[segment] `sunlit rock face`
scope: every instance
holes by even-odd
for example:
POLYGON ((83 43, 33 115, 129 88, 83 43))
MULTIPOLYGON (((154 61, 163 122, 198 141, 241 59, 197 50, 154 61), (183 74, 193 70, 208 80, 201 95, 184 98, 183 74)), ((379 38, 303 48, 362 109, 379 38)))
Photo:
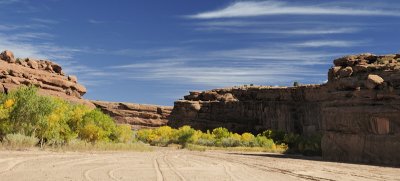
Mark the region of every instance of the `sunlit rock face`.
POLYGON ((84 104, 92 108, 94 108, 93 104, 86 100, 82 99, 82 97, 86 92, 86 88, 77 82, 78 81, 76 77, 71 75, 68 76, 64 74, 60 65, 48 60, 38 60, 30 58, 21 59, 19 58, 15 58, 13 53, 7 50, 0 53, 0 92, 7 92, 15 89, 22 85, 36 85, 39 89, 39 93, 43 95, 56 96, 75 103, 84 104))
POLYGON ((400 158, 400 127, 400 62, 400 54, 378 56, 369 54, 347 56, 334 60, 334 66, 328 71, 328 82, 321 85, 306 85, 291 87, 245 86, 198 92, 191 92, 182 100, 176 101, 170 117, 169 125, 177 127, 183 125, 190 125, 195 128, 204 130, 222 126, 238 132, 257 132, 267 129, 275 129, 302 134, 311 134, 315 132, 323 132, 322 146, 324 159, 337 161, 364 162, 369 163, 400 164, 400 158))
POLYGON ((96 101, 92 101, 93 104, 104 112, 113 117, 116 122, 120 124, 127 124, 131 125, 132 129, 150 128, 154 128, 167 125, 168 121, 168 117, 173 107, 166 106, 148 105, 143 104, 125 103, 114 102, 96 101))

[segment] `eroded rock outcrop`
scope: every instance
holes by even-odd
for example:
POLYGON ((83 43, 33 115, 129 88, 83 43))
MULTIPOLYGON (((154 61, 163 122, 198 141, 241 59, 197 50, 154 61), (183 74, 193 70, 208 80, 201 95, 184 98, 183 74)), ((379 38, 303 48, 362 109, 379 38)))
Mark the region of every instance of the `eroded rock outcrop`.
POLYGON ((90 107, 94 108, 94 105, 81 97, 86 93, 86 88, 77 82, 77 78, 74 76, 66 76, 59 65, 48 60, 37 60, 29 58, 23 59, 15 58, 13 52, 6 50, 0 54, 0 92, 6 92, 15 89, 22 85, 36 85, 39 89, 39 93, 45 95, 56 96, 75 103, 84 104, 90 107))
POLYGON ((328 160, 392 164, 400 164, 400 133, 400 54, 380 56, 369 54, 361 54, 344 57, 334 60, 334 66, 328 71, 328 83, 321 85, 310 85, 290 87, 245 86, 198 92, 192 92, 182 100, 176 101, 169 124, 173 126, 190 125, 196 128, 204 130, 222 126, 238 132, 243 132, 247 131, 256 132, 267 129, 277 129, 302 134, 310 134, 316 132, 322 132, 324 136, 322 140, 323 157, 328 160))
POLYGON ((92 103, 96 105, 96 107, 100 109, 111 116, 115 119, 117 123, 124 124, 130 124, 132 127, 132 129, 151 128, 163 126, 167 125, 168 120, 172 107, 166 106, 146 105, 142 104, 124 103, 111 102, 99 101, 92 101, 92 103))

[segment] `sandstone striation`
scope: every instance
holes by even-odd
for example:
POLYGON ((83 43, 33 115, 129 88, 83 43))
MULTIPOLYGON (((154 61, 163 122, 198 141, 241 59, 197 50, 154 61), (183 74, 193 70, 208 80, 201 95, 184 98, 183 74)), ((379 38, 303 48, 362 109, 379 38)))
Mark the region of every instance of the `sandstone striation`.
POLYGON ((166 106, 146 105, 142 104, 124 103, 111 102, 99 101, 92 101, 93 104, 104 112, 108 114, 115 119, 117 123, 122 124, 130 124, 133 130, 134 129, 147 128, 151 128, 163 126, 167 125, 168 120, 172 107, 166 106))
POLYGON ((78 83, 75 76, 66 76, 59 65, 48 60, 38 60, 30 58, 23 59, 15 58, 13 52, 6 50, 0 54, 0 92, 6 92, 15 89, 22 85, 36 85, 39 89, 39 93, 43 95, 47 95, 59 97, 75 103, 84 104, 94 108, 94 105, 81 97, 86 93, 86 88, 82 85, 78 83))
POLYGON ((267 129, 274 129, 303 134, 311 134, 317 132, 323 133, 322 145, 323 158, 328 160, 358 162, 392 164, 398 165, 400 161, 400 132, 400 83, 400 54, 380 56, 369 54, 347 56, 334 60, 334 66, 328 71, 328 83, 320 85, 307 85, 291 87, 245 86, 198 92, 191 92, 182 100, 176 101, 168 124, 176 127, 189 124, 198 129, 210 129, 221 126, 239 132, 257 132, 267 129))

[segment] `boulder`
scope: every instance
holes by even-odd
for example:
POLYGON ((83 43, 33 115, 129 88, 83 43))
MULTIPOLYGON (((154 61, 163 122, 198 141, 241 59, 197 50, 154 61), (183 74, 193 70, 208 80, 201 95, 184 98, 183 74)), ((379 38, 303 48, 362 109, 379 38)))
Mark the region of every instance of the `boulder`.
POLYGON ((347 56, 340 58, 334 60, 334 65, 337 66, 350 66, 354 65, 357 60, 356 58, 357 58, 356 56, 352 55, 348 56, 347 56))
POLYGON ((29 67, 33 69, 38 69, 39 67, 37 61, 36 61, 32 59, 27 59, 27 61, 26 62, 29 67))
POLYGON ((366 81, 365 86, 369 89, 374 89, 379 85, 383 84, 384 80, 384 79, 377 75, 371 74, 369 74, 366 81))
POLYGON ((73 81, 71 82, 77 83, 77 77, 73 75, 69 75, 68 78, 69 81, 73 81))
POLYGON ((350 77, 352 75, 353 71, 352 67, 348 67, 350 66, 347 67, 342 69, 340 69, 338 73, 339 73, 340 77, 350 77))
POLYGON ((16 62, 16 58, 15 60, 13 52, 9 51, 10 50, 7 50, 3 51, 0 55, 0 59, 4 60, 10 63, 14 63, 16 62))

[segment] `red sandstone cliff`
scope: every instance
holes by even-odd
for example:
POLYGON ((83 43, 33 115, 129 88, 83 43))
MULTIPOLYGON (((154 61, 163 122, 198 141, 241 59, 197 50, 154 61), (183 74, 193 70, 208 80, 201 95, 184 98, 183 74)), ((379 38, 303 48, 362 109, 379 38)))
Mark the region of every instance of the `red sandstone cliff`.
POLYGON ((13 53, 10 51, 5 51, 0 54, 0 92, 7 92, 17 88, 22 85, 34 85, 38 87, 40 94, 58 97, 74 103, 84 104, 92 108, 98 108, 113 117, 117 123, 124 124, 130 124, 133 129, 159 127, 167 124, 168 120, 167 119, 173 107, 152 105, 145 105, 126 103, 118 103, 99 101, 91 101, 83 99, 82 97, 86 92, 86 88, 77 82, 77 77, 73 76, 66 76, 62 70, 62 67, 55 63, 48 60, 37 60, 30 58, 23 59, 15 58, 13 53))
POLYGON ((381 56, 369 54, 358 55, 348 56, 334 60, 334 66, 329 70, 327 83, 322 85, 312 85, 293 87, 285 87, 245 86, 199 92, 192 92, 182 100, 176 101, 169 124, 173 126, 190 125, 199 129, 210 129, 221 126, 240 132, 249 131, 255 132, 267 129, 276 129, 303 134, 308 134, 318 131, 324 134, 322 141, 323 157, 329 160, 392 164, 400 164, 400 158, 400 130, 400 54, 381 56))
POLYGON ((130 124, 132 127, 132 129, 151 128, 163 126, 167 125, 169 115, 173 107, 166 106, 148 105, 143 104, 123 103, 112 102, 98 101, 91 101, 95 106, 111 116, 115 119, 117 123, 124 124, 130 124))
POLYGON ((22 85, 34 85, 38 87, 40 94, 59 97, 75 103, 84 104, 90 107, 94 108, 94 105, 81 97, 86 93, 86 88, 77 82, 77 78, 74 76, 65 76, 60 66, 48 60, 37 60, 29 58, 23 59, 16 59, 11 51, 5 51, 0 54, 0 92, 7 92, 16 88, 22 85))

